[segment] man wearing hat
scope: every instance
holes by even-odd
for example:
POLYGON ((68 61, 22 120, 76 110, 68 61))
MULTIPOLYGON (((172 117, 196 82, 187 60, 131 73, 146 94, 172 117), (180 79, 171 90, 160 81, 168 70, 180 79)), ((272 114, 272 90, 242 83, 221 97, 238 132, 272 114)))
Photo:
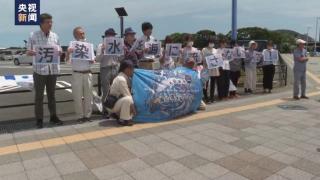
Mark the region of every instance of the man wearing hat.
MULTIPOLYGON (((97 52, 96 61, 101 63, 100 64, 100 75, 101 79, 102 95, 102 102, 105 102, 107 95, 108 95, 111 84, 114 78, 117 76, 120 64, 120 58, 119 56, 109 55, 104 55, 104 52, 105 48, 103 43, 102 43, 98 45, 97 52)), ((105 35, 104 36, 105 38, 110 37, 115 37, 117 34, 113 28, 110 28, 105 31, 105 35)), ((103 109, 103 114, 107 117, 108 114, 105 107, 103 109)))
POLYGON ((293 97, 295 100, 299 100, 300 98, 304 99, 308 99, 308 97, 306 95, 306 67, 308 59, 307 55, 307 51, 305 48, 305 41, 301 39, 297 39, 296 44, 297 44, 297 48, 295 49, 293 53, 294 59, 294 69, 293 67, 294 75, 294 82, 293 97), (301 85, 301 95, 299 98, 299 93, 300 87, 301 85))
POLYGON ((246 77, 245 84, 245 93, 252 93, 255 91, 256 87, 257 76, 256 72, 257 62, 256 52, 257 44, 255 41, 250 41, 249 44, 249 48, 246 52, 246 57, 244 61, 245 65, 245 73, 246 77))
POLYGON ((127 60, 132 62, 134 66, 134 67, 138 67, 138 55, 136 51, 131 49, 136 40, 135 36, 136 32, 130 27, 129 27, 125 29, 124 40, 124 47, 125 55, 124 60, 127 60))

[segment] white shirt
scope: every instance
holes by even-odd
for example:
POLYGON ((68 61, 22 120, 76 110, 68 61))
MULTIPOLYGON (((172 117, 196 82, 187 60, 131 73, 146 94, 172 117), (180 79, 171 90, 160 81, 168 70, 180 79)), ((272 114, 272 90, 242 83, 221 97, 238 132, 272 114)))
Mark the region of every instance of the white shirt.
MULTIPOLYGON (((48 35, 46 36, 44 32, 41 30, 33 32, 32 32, 29 38, 27 45, 27 49, 29 50, 33 50, 34 46, 39 45, 55 45, 59 46, 59 51, 61 51, 61 49, 58 35, 55 33, 50 31, 48 35)), ((42 75, 56 75, 60 73, 60 64, 39 64, 33 63, 33 69, 35 73, 42 75)))
MULTIPOLYGON (((266 65, 277 65, 278 61, 278 59, 271 61, 263 61, 263 65, 265 66, 266 65)), ((265 53, 270 53, 270 57, 271 55, 275 50, 276 49, 264 49, 262 53, 263 56, 265 53)))

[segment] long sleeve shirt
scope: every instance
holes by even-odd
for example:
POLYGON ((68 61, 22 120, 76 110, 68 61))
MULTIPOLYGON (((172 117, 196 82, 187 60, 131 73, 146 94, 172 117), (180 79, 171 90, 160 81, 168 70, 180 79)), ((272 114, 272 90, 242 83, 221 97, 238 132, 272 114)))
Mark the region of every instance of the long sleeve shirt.
POLYGON ((114 79, 110 89, 110 94, 117 97, 121 97, 132 96, 131 93, 130 88, 131 90, 131 82, 129 77, 125 74, 121 72, 118 76, 114 79))

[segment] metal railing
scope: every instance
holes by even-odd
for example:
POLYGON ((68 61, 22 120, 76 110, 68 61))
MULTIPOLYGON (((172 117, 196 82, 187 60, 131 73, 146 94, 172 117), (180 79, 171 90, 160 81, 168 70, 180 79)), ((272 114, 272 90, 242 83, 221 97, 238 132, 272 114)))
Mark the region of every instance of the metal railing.
MULTIPOLYGON (((33 102, 29 102, 31 103, 24 103, 9 105, 4 105, 0 106, 0 109, 9 108, 15 108, 17 107, 32 106, 36 104, 33 102)), ((8 91, 0 92, 0 95, 11 94, 25 93, 29 93, 33 91, 31 90, 10 90, 12 91, 8 91)), ((93 87, 97 87, 98 91, 98 94, 100 97, 101 93, 101 86, 100 73, 98 72, 94 72, 91 74, 96 75, 97 75, 97 84, 94 84, 93 87)), ((63 90, 72 89, 72 86, 69 86, 65 87, 56 87, 56 90, 63 90)), ((73 102, 73 99, 70 99, 66 100, 57 100, 56 103, 60 103, 73 102)), ((63 73, 56 76, 61 77, 72 76, 72 73, 63 73)), ((44 104, 47 104, 47 102, 44 102, 44 104)))
MULTIPOLYGON (((278 82, 279 86, 286 86, 287 84, 287 77, 288 79, 287 72, 287 66, 283 60, 281 56, 279 56, 280 58, 280 64, 276 66, 275 76, 274 81, 278 82)), ((8 105, 4 105, 0 106, 0 109, 8 108, 12 108, 28 106, 33 106, 35 102, 29 102, 31 103, 27 103, 8 105)), ((99 97, 101 94, 101 86, 100 73, 98 72, 93 72, 92 74, 97 76, 97 84, 94 84, 93 87, 97 87, 99 97)), ((16 90, 14 91, 8 91, 0 92, 0 95, 9 94, 25 93, 29 93, 33 91, 29 90, 16 90)), ((258 67, 257 70, 257 82, 260 83, 262 82, 263 73, 262 71, 262 67, 258 67)), ((245 75, 242 71, 239 86, 243 85, 245 75)), ((72 102, 73 100, 74 99, 70 99, 66 100, 59 100, 55 102, 57 103, 61 103, 72 102)), ((66 87, 56 87, 56 90, 63 90, 70 89, 73 87, 70 86, 66 87)), ((58 77, 62 77, 71 76, 73 75, 70 73, 62 73, 64 74, 59 74, 58 77)), ((48 102, 44 102, 45 105, 48 102)))

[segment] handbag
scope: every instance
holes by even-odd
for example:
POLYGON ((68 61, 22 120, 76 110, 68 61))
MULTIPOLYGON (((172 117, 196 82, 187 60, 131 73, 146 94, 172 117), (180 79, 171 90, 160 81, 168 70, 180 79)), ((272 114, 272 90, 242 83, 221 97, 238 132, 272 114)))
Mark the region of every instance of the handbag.
POLYGON ((110 109, 114 109, 112 108, 114 107, 116 103, 120 98, 117 97, 113 95, 108 95, 105 102, 104 101, 104 106, 110 109))

